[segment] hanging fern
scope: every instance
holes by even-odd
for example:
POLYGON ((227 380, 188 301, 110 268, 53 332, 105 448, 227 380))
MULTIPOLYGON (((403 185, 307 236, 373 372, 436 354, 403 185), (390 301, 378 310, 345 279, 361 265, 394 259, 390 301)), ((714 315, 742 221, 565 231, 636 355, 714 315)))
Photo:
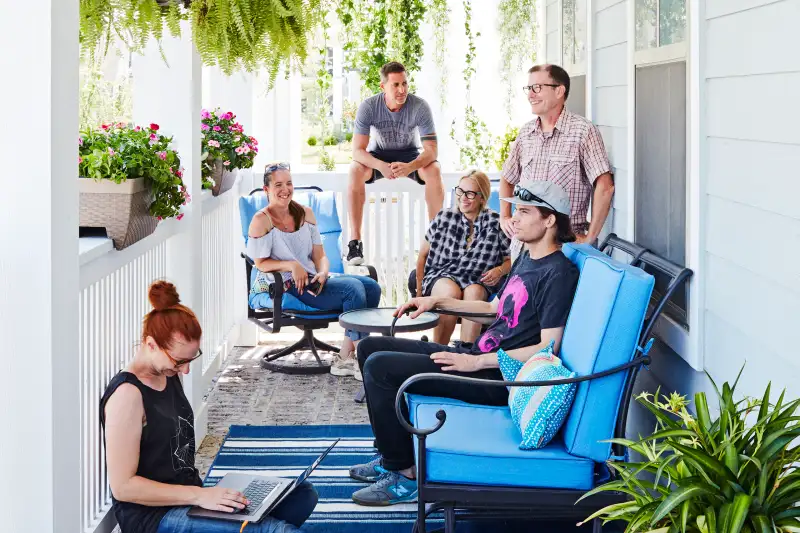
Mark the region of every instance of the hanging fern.
POLYGON ((413 74, 419 72, 424 51, 423 42, 418 31, 427 10, 422 0, 390 0, 389 6, 390 36, 390 53, 394 60, 401 62, 405 67, 413 85, 413 74))
POLYGON ((509 119, 512 119, 512 104, 518 90, 514 85, 514 76, 518 73, 534 64, 536 60, 536 36, 537 32, 535 0, 501 0, 498 9, 498 22, 497 29, 499 34, 500 50, 500 70, 501 78, 506 87, 505 106, 509 119))
POLYGON ((253 71, 265 67, 272 83, 283 63, 303 62, 307 56, 308 36, 320 19, 320 0, 80 0, 81 13, 80 36, 83 53, 95 59, 97 52, 104 56, 109 42, 114 38, 119 38, 133 50, 141 51, 150 39, 161 40, 165 26, 174 37, 180 36, 180 22, 187 19, 191 21, 192 37, 204 64, 217 66, 228 75, 239 70, 253 71))
POLYGON ((440 100, 440 104, 442 108, 446 105, 447 95, 447 90, 448 70, 446 60, 447 48, 445 39, 449 24, 449 19, 450 11, 446 0, 431 0, 428 9, 433 26, 433 39, 434 43, 433 60, 439 74, 438 87, 440 100))

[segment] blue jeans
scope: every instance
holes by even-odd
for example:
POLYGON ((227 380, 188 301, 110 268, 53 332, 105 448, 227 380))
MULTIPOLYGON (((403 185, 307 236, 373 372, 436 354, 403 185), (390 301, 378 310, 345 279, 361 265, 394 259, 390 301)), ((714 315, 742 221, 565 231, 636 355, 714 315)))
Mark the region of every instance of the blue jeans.
MULTIPOLYGON (((344 275, 329 278, 325 284, 321 293, 317 297, 307 292, 299 294, 294 286, 289 289, 290 293, 305 304, 320 309, 340 309, 344 312, 355 309, 374 308, 378 307, 381 295, 381 289, 378 283, 370 277, 351 275, 344 275)), ((346 330, 347 337, 354 341, 358 341, 368 336, 368 333, 362 333, 350 330, 346 330)))
MULTIPOLYGON (((306 481, 295 489, 274 511, 257 523, 249 523, 245 528, 244 533, 288 533, 302 530, 299 529, 313 511, 317 503, 318 495, 312 484, 306 481)), ((190 507, 174 507, 162 519, 156 533, 239 533, 241 526, 241 522, 194 517, 188 517, 187 513, 190 507)))

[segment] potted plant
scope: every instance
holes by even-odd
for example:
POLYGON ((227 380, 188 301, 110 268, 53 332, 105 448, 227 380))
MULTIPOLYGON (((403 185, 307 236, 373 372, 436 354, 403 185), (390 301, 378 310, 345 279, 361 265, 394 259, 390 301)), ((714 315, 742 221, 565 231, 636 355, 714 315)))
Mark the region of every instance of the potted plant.
POLYGON ((596 488, 583 497, 602 491, 620 491, 632 496, 630 501, 606 507, 585 521, 600 517, 606 522, 616 520, 627 522, 626 532, 693 533, 784 533, 800 531, 800 469, 800 447, 792 444, 800 434, 800 417, 795 416, 800 400, 785 401, 785 390, 774 405, 770 403, 770 385, 761 399, 733 400, 738 378, 733 385, 724 384, 721 391, 711 379, 719 399, 719 416, 712 418, 704 392, 695 395, 695 416, 688 411, 686 398, 675 393, 659 401, 659 395, 642 394, 636 399, 657 417, 657 428, 653 434, 636 442, 623 439, 614 440, 641 455, 641 462, 609 462, 610 466, 620 474, 619 478, 596 488))
POLYGON ((79 157, 80 227, 104 228, 118 251, 151 234, 160 220, 171 217, 182 218, 180 208, 191 200, 182 181, 183 170, 177 153, 170 148, 171 138, 158 134, 159 126, 155 123, 146 128, 120 123, 82 130, 79 139, 79 157))
POLYGON ((221 194, 230 189, 235 180, 235 176, 231 171, 238 168, 251 168, 258 150, 258 143, 256 139, 243 133, 243 126, 235 121, 236 116, 232 112, 220 113, 218 108, 211 112, 204 109, 201 116, 202 158, 202 177, 204 189, 211 189, 214 196, 221 194))

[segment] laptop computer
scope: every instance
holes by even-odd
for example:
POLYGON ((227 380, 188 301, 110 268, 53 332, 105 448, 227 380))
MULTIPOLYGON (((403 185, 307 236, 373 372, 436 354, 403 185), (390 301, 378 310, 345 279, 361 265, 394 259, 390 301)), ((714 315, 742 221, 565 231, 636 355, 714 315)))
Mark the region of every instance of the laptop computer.
POLYGON ((196 506, 189 510, 188 516, 211 518, 240 522, 244 521, 257 522, 273 510, 298 486, 304 482, 341 439, 336 439, 311 465, 294 480, 290 479, 241 473, 228 473, 220 480, 216 486, 229 488, 242 492, 250 503, 243 509, 232 512, 212 511, 196 506))

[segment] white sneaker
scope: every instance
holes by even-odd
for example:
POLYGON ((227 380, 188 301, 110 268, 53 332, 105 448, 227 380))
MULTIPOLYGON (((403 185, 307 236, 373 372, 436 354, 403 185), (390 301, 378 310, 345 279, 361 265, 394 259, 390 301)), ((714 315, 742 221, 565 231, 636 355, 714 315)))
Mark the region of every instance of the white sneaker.
POLYGON ((360 374, 355 358, 342 358, 341 356, 337 355, 330 367, 330 373, 335 376, 342 377, 349 376, 353 376, 358 372, 359 376, 360 374))

